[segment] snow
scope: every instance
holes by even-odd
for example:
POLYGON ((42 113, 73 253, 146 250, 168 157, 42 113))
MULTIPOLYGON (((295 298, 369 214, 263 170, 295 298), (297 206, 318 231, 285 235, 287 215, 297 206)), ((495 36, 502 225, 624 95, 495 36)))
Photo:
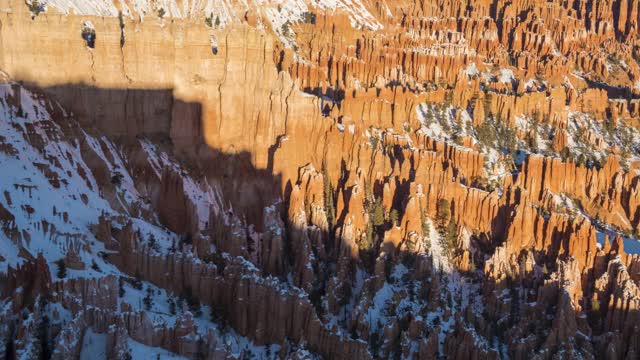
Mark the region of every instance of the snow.
POLYGON ((156 146, 146 139, 141 139, 140 144, 147 155, 148 160, 158 179, 162 179, 162 171, 168 169, 182 175, 183 183, 183 190, 192 203, 197 209, 198 220, 200 229, 205 229, 209 219, 210 211, 213 210, 217 215, 223 207, 222 196, 220 190, 211 186, 206 179, 202 182, 198 182, 191 177, 188 172, 175 162, 171 160, 165 152, 160 152, 156 146))
POLYGON ((452 267, 448 259, 444 254, 444 250, 441 245, 441 237, 438 231, 436 231, 436 227, 432 220, 429 218, 425 220, 429 223, 429 227, 431 230, 429 233, 429 240, 430 244, 429 253, 433 260, 433 264, 435 269, 440 269, 448 273, 452 271, 452 267))
POLYGON ((513 71, 510 69, 504 69, 504 68, 500 70, 499 81, 502 83, 512 83, 512 82, 515 78, 513 71))
POLYGON ((525 81, 524 85, 526 90, 529 91, 542 91, 546 90, 547 86, 547 85, 546 81, 539 81, 534 78, 532 78, 525 81))
POLYGON ((590 139, 595 137, 603 140, 603 144, 607 144, 608 138, 601 124, 588 114, 574 111, 569 112, 568 131, 568 136, 567 147, 574 156, 584 155, 587 159, 592 158, 602 160, 606 158, 607 154, 607 146, 597 147, 590 139), (581 138, 576 135, 582 132, 584 134, 581 138))
POLYGON ((403 275, 407 273, 408 269, 402 264, 394 266, 391 277, 394 284, 385 281, 384 285, 376 292, 366 313, 366 320, 370 326, 370 331, 374 332, 385 326, 389 321, 389 317, 394 317, 395 314, 391 314, 386 311, 389 304, 392 301, 394 294, 400 290, 401 285, 394 285, 395 283, 399 283, 403 275))
POLYGON ((93 138, 88 134, 84 133, 87 143, 98 156, 102 159, 109 169, 111 176, 119 174, 123 177, 118 188, 118 192, 120 203, 126 210, 128 204, 133 204, 141 197, 136 188, 133 179, 126 170, 124 163, 114 145, 104 136, 98 140, 93 138), (103 149, 107 149, 108 153, 104 153, 103 149), (112 163, 109 159, 113 159, 112 163))
MULTIPOLYGON (((80 355, 80 360, 107 360, 107 334, 96 333, 92 328, 88 328, 85 332, 80 355)), ((135 341, 130 338, 127 338, 127 342, 130 354, 132 359, 187 359, 187 358, 173 353, 159 347, 151 347, 135 341)))
POLYGON ((475 76, 479 74, 480 74, 480 72, 477 68, 476 64, 474 62, 470 62, 468 66, 464 69, 464 73, 469 76, 475 76))
POLYGON ((367 28, 374 31, 383 28, 382 24, 375 18, 359 0, 316 0, 310 4, 314 7, 309 9, 305 0, 278 0, 266 2, 266 0, 256 0, 256 5, 261 8, 270 24, 273 31, 286 46, 291 47, 295 47, 295 42, 294 37, 295 33, 291 26, 303 20, 305 13, 313 11, 329 11, 334 12, 339 11, 348 13, 351 24, 354 28, 367 28))
MULTIPOLYGON (((17 150, 17 154, 0 153, 0 166, 5 170, 0 187, 0 191, 6 195, 0 197, 0 205, 12 213, 15 218, 11 226, 20 232, 27 232, 30 236, 28 244, 16 244, 7 238, 5 233, 0 231, 1 247, 9 254, 16 254, 17 246, 26 245, 34 255, 41 251, 48 261, 54 261, 63 256, 63 251, 68 241, 87 243, 95 240, 88 228, 102 213, 111 211, 109 204, 97 194, 97 183, 82 158, 79 146, 76 141, 72 143, 58 140, 64 135, 60 126, 49 120, 44 104, 32 94, 20 88, 22 114, 16 114, 16 108, 8 105, 8 99, 13 97, 13 91, 9 84, 1 84, 0 89, 0 134, 17 150), (29 140, 39 137, 43 140, 41 148, 32 145, 29 140), (80 170, 86 175, 84 179, 80 174, 80 170)), ((12 256, 1 264, 3 270, 9 265, 15 266, 23 260, 17 256, 12 256)))
MULTIPOLYGON (((147 15, 157 16, 160 9, 164 9, 164 17, 182 18, 192 7, 197 5, 197 0, 188 1, 184 1, 183 12, 181 12, 177 0, 134 0, 130 1, 118 0, 40 0, 45 4, 47 8, 55 8, 59 13, 66 14, 74 13, 80 15, 86 15, 107 16, 114 17, 119 15, 119 9, 121 9, 123 15, 132 18, 138 18, 142 19, 147 15), (132 4, 133 10, 128 6, 132 4)), ((209 3, 216 1, 210 0, 209 3)))
MULTIPOLYGON (((317 11, 345 12, 348 16, 353 27, 358 28, 365 28, 375 31, 384 27, 360 0, 255 0, 251 1, 243 0, 136 0, 129 1, 120 0, 42 0, 47 9, 54 9, 61 14, 70 14, 106 16, 114 17, 118 16, 120 7, 124 16, 137 19, 143 19, 147 16, 157 16, 160 9, 164 10, 164 17, 179 18, 197 18, 203 15, 211 18, 214 25, 218 19, 220 29, 234 22, 241 22, 246 12, 252 9, 258 13, 258 27, 263 28, 262 19, 263 15, 271 24, 273 31, 281 35, 279 31, 284 23, 288 21, 292 24, 301 20, 303 12, 310 11, 309 5, 317 11)), ((392 16, 388 7, 386 3, 383 4, 387 16, 392 16)), ((293 45, 281 36, 286 45, 293 45)))
POLYGON ((109 0, 46 0, 42 1, 48 7, 55 7, 60 13, 67 14, 74 13, 80 15, 90 15, 113 16, 118 16, 118 11, 113 1, 109 0))
MULTIPOLYGON (((146 194, 141 194, 127 168, 127 160, 123 151, 105 137, 94 137, 78 127, 73 118, 66 118, 61 124, 52 121, 47 109, 59 107, 53 102, 47 101, 15 84, 1 84, 0 89, 0 132, 4 151, 0 151, 0 166, 7 171, 0 182, 0 207, 9 213, 5 221, 0 221, 0 227, 9 230, 0 232, 0 252, 4 258, 0 263, 0 272, 6 272, 9 266, 16 267, 25 260, 18 254, 21 246, 35 258, 40 252, 55 272, 56 267, 53 263, 65 256, 69 248, 74 248, 86 268, 82 270, 67 269, 67 278, 103 276, 107 274, 120 274, 116 267, 103 260, 99 253, 105 251, 104 244, 96 239, 92 230, 100 217, 104 215, 115 229, 122 228, 130 219, 143 244, 155 239, 154 250, 166 252, 179 237, 160 225, 146 194), (84 160, 92 151, 95 155, 92 166, 105 167, 108 179, 100 179, 101 186, 84 160), (112 176, 119 174, 119 182, 114 185, 112 176), (113 195, 104 194, 112 187, 113 195), (99 270, 91 268, 94 262, 99 270)), ((219 212, 222 207, 220 190, 205 182, 199 183, 150 142, 143 138, 140 142, 156 175, 160 178, 162 169, 169 168, 181 174, 185 194, 196 206, 201 228, 206 228, 210 210, 219 212)))
MULTIPOLYGON (((178 302, 179 296, 170 294, 165 290, 154 285, 148 282, 141 282, 143 288, 137 289, 125 281, 123 287, 125 291, 124 296, 120 300, 125 302, 131 306, 133 311, 137 312, 144 311, 154 324, 166 324, 171 327, 175 326, 179 318, 183 312, 189 310, 180 308, 178 302), (152 298, 152 304, 148 311, 144 306, 144 298, 148 292, 147 288, 151 290, 152 298), (174 300, 176 305, 175 308, 176 314, 170 314, 169 298, 174 300)), ((198 334, 203 336, 209 331, 213 331, 218 338, 222 339, 226 350, 237 357, 244 351, 249 350, 251 353, 259 358, 265 358, 267 346, 257 346, 251 340, 238 334, 231 328, 223 332, 220 331, 221 325, 211 321, 211 309, 209 306, 201 305, 199 314, 191 314, 196 325, 198 334)), ((175 355, 157 348, 148 347, 141 344, 135 345, 130 342, 133 358, 136 359, 134 345, 142 347, 150 351, 155 354, 159 352, 161 356, 175 356, 175 355)), ((272 351, 278 352, 279 345, 270 345, 272 351)))
POLYGON ((420 131, 429 136, 442 141, 448 140, 449 134, 444 131, 443 125, 447 124, 451 129, 454 125, 454 121, 453 112, 456 110, 450 106, 444 109, 444 110, 441 114, 434 105, 423 103, 416 106, 416 113, 418 118, 423 125, 420 131), (431 113, 432 120, 429 124, 428 113, 431 113))
POLYGON ((155 241, 155 249, 166 254, 173 244, 179 242, 180 236, 167 230, 167 229, 140 219, 133 218, 131 219, 135 231, 139 233, 140 237, 140 241, 148 243, 152 237, 155 241))
MULTIPOLYGON (((640 240, 623 236, 622 238, 623 242, 624 252, 628 254, 635 255, 640 255, 640 240)), ((599 245, 604 246, 605 240, 605 234, 609 234, 609 241, 611 242, 617 234, 611 231, 607 231, 605 232, 597 232, 596 235, 597 241, 599 245)))
POLYGON ((486 71, 482 73, 482 78, 485 83, 489 83, 493 82, 496 77, 489 71, 486 71))
MULTIPOLYGON (((346 13, 352 26, 359 29, 365 28, 374 31, 379 30, 384 27, 369 10, 361 0, 254 0, 250 1, 244 0, 136 0, 129 1, 121 0, 40 0, 45 3, 45 8, 64 14, 71 14, 105 16, 114 17, 119 16, 120 8, 123 15, 130 18, 143 20, 147 16, 158 18, 163 10, 163 18, 185 18, 200 19, 204 16, 210 20, 212 26, 216 28, 224 28, 230 24, 243 22, 246 13, 253 12, 257 15, 257 28, 265 30, 265 23, 270 24, 271 29, 286 46, 291 48, 295 47, 294 32, 290 26, 302 21, 306 12, 337 12, 346 13), (284 28, 288 28, 285 34, 284 28)), ((386 3, 383 4, 387 17, 392 15, 386 3)), ((305 62, 296 53, 296 61, 305 62)))
POLYGON ((132 359, 189 359, 186 357, 180 356, 158 347, 151 347, 140 343, 133 340, 129 337, 128 342, 132 359))
POLYGON ((107 360, 107 335, 94 332, 92 328, 88 328, 85 332, 83 339, 82 346, 80 354, 80 360, 107 360))

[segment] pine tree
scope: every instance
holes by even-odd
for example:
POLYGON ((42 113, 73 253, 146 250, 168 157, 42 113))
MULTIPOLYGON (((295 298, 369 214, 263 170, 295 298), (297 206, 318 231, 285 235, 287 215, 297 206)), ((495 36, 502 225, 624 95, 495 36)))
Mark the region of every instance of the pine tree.
POLYGON ((136 270, 134 279, 131 283, 132 286, 138 290, 142 290, 142 284, 141 275, 139 271, 140 270, 136 270))
POLYGON ((426 248, 430 248, 431 246, 430 242, 431 230, 431 226, 426 213, 426 209, 425 211, 421 211, 422 217, 422 234, 424 241, 423 239, 426 248))
POLYGON ((448 107, 452 105, 453 101, 453 93, 452 91, 448 91, 445 95, 445 105, 448 107))
POLYGON ((157 249, 156 245, 157 245, 155 236, 152 234, 150 234, 148 241, 149 246, 150 248, 155 250, 157 249))
POLYGON ((35 337, 37 342, 34 345, 34 349, 36 353, 34 358, 44 359, 48 359, 51 357, 51 353, 49 343, 49 331, 50 321, 48 316, 44 315, 38 320, 37 325, 35 337))
POLYGON ((122 298, 124 296, 125 292, 125 290, 123 284, 124 282, 122 277, 119 277, 119 285, 118 283, 119 291, 119 297, 122 298))
POLYGON ((133 358, 131 354, 131 350, 130 349, 126 349, 128 350, 123 354, 122 358, 124 359, 122 360, 132 360, 133 358))
POLYGON ((448 254, 452 254, 453 250, 455 249, 455 245, 457 240, 457 224, 454 218, 451 218, 445 230, 444 236, 446 249, 448 254))
POLYGON ((96 271, 99 272, 101 272, 101 270, 98 265, 95 261, 96 260, 92 260, 92 263, 91 268, 96 271))
POLYGON ((325 167, 323 165, 323 175, 324 193, 325 209, 330 232, 330 234, 334 224, 335 215, 334 196, 334 191, 325 167))
POLYGON ((282 24, 281 28, 281 32, 284 36, 288 36, 289 35, 291 22, 288 19, 286 22, 282 24))
POLYGON ((377 241, 377 237, 374 231, 374 227, 372 223, 373 222, 368 222, 367 225, 365 232, 365 243, 363 243, 359 244, 359 248, 364 250, 368 250, 372 248, 377 241))
POLYGON ((153 297, 153 289, 152 291, 151 287, 147 287, 146 291, 146 295, 143 299, 144 306, 147 311, 152 309, 153 304, 153 300, 152 295, 153 297))
POLYGON ((391 222, 393 226, 397 226, 398 225, 399 215, 398 211, 396 209, 392 209, 389 216, 391 222))
POLYGON ((373 208, 373 225, 375 226, 379 226, 383 225, 384 221, 384 209, 382 205, 382 202, 381 198, 376 198, 373 208))
POLYGON ((489 117, 490 114, 492 114, 491 108, 492 106, 492 102, 493 96, 491 92, 486 90, 484 100, 483 106, 484 104, 484 112, 486 117, 489 117))
POLYGON ((434 117, 431 105, 429 105, 427 106, 426 115, 426 125, 429 126, 434 122, 434 117))
POLYGON ((168 300, 169 307, 169 311, 171 315, 175 315, 176 313, 176 304, 172 296, 168 300))
POLYGON ((64 261, 64 259, 60 259, 55 262, 57 266, 57 277, 61 279, 66 277, 67 275, 66 265, 64 261))
POLYGON ((32 19, 33 19, 41 13, 45 11, 45 7, 43 3, 42 3, 38 0, 31 0, 31 2, 27 2, 27 5, 32 14, 32 19))
POLYGON ((438 226, 442 229, 444 228, 446 224, 450 217, 450 203, 449 201, 445 199, 440 199, 437 205, 437 218, 438 226))
POLYGON ((196 317, 198 317, 202 315, 201 306, 200 302, 194 295, 191 287, 187 286, 184 290, 183 295, 183 297, 189 309, 194 315, 196 317))
POLYGON ((481 126, 477 129, 478 139, 484 146, 489 147, 493 147, 497 139, 496 130, 492 122, 485 120, 481 126))

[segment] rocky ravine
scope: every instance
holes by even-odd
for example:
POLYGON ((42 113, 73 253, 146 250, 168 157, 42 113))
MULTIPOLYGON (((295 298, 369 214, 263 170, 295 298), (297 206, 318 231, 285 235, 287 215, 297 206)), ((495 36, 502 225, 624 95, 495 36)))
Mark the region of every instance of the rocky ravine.
POLYGON ((639 1, 452 1, 330 0, 220 1, 5 0, 0 7, 0 160, 3 170, 0 180, 0 358, 209 358, 579 358, 636 359, 640 353, 640 44, 637 39, 639 1))

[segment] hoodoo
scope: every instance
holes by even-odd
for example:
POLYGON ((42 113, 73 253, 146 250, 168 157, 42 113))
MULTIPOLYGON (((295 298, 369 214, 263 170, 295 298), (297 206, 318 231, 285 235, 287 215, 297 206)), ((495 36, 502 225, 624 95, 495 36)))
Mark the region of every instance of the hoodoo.
POLYGON ((0 360, 39 359, 634 359, 640 357, 640 4, 638 0, 491 0, 0 0, 0 360))

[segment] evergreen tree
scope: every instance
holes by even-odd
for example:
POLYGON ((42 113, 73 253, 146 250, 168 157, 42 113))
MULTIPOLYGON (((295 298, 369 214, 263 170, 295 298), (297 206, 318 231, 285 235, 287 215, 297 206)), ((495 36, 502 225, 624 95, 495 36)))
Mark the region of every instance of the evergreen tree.
POLYGON ((384 224, 384 209, 382 205, 382 201, 381 198, 376 198, 375 202, 374 200, 372 219, 373 217, 373 225, 376 226, 380 226, 384 224))
POLYGON ((426 107, 426 115, 425 119, 426 121, 426 125, 429 126, 434 122, 434 117, 432 107, 433 106, 429 103, 426 107))
POLYGON ((437 208, 437 218, 438 226, 442 229, 444 228, 448 221, 450 217, 450 203, 447 199, 442 199, 438 201, 437 208))
POLYGON ((396 209, 392 209, 389 216, 391 222, 393 226, 397 226, 398 225, 399 215, 398 211, 396 209))
POLYGON ((42 3, 38 0, 31 0, 31 2, 27 2, 27 5, 32 14, 32 19, 33 19, 41 13, 45 11, 45 3, 42 3))
POLYGON ((135 277, 131 283, 131 284, 134 288, 138 290, 142 290, 143 285, 142 284, 141 275, 139 271, 140 270, 136 270, 135 275, 135 277))
POLYGON ((124 296, 125 292, 124 286, 124 281, 122 277, 119 277, 118 279, 118 283, 119 297, 121 298, 124 296))
POLYGON ((496 131, 491 121, 485 120, 480 127, 477 128, 477 133, 478 139, 480 143, 487 147, 493 147, 495 143, 497 138, 496 131))
POLYGON ((149 247, 152 249, 157 250, 157 242, 155 236, 152 234, 150 234, 148 241, 149 247))
POLYGON ((367 224, 366 228, 365 233, 364 243, 359 243, 358 246, 360 249, 367 250, 373 247, 373 246, 376 241, 374 230, 373 222, 369 221, 367 224))
POLYGON ((445 230, 444 236, 445 244, 446 249, 448 254, 452 255, 457 239, 457 224, 454 218, 451 218, 445 230))
POLYGON ((193 313, 195 317, 198 317, 202 315, 201 306, 200 302, 194 295, 191 287, 187 286, 184 290, 182 296, 187 304, 189 310, 193 313))
POLYGON ((66 277, 67 275, 66 265, 64 261, 64 259, 60 259, 55 262, 55 263, 57 266, 57 277, 61 279, 66 277))
POLYGON ((281 32, 284 36, 288 36, 290 32, 290 27, 291 23, 288 19, 286 22, 282 24, 281 28, 281 32))
POLYGON ((325 167, 323 165, 323 175, 324 193, 325 209, 327 217, 330 233, 333 228, 335 216, 334 191, 325 167))
POLYGON ((98 265, 95 261, 96 260, 92 260, 92 263, 91 268, 96 271, 98 272, 102 272, 101 271, 98 265))
POLYGON ((206 358, 205 353, 205 344, 203 338, 199 335, 197 340, 196 347, 196 352, 194 355, 194 359, 199 360, 203 360, 206 358))
POLYGON ((152 291, 151 287, 147 287, 146 291, 146 295, 143 299, 144 306, 146 310, 151 310, 151 309, 153 305, 153 289, 152 291))
POLYGON ((421 211, 422 219, 421 217, 422 223, 422 231, 423 239, 426 248, 430 248, 431 246, 430 242, 431 230, 431 226, 426 213, 426 209, 425 211, 421 211))
POLYGON ((483 106, 484 104, 484 112, 486 117, 489 117, 492 113, 491 109, 492 105, 492 101, 493 97, 492 93, 490 91, 486 91, 485 94, 484 101, 483 106))
POLYGON ((50 321, 48 316, 44 315, 39 319, 35 335, 37 340, 36 355, 35 357, 41 359, 48 359, 51 357, 51 353, 49 343, 49 335, 48 337, 50 321))
POLYGON ((445 95, 444 101, 445 101, 444 103, 446 106, 447 107, 451 106, 453 102, 453 92, 451 91, 447 91, 445 95))
POLYGON ((171 315, 175 315, 176 313, 176 304, 172 296, 168 300, 169 307, 169 311, 171 315))

